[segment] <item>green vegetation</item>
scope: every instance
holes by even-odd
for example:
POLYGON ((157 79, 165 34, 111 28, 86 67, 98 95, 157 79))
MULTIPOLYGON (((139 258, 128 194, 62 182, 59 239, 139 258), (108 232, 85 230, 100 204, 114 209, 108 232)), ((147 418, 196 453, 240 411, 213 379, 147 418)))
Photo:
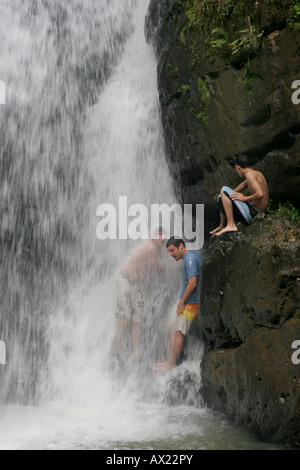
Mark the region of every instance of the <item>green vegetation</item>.
POLYGON ((287 22, 288 26, 295 32, 300 32, 300 5, 298 4, 294 4, 296 5, 291 6, 290 10, 290 14, 288 19, 287 22))
POLYGON ((279 203, 277 207, 272 209, 274 205, 273 201, 270 201, 270 204, 267 212, 270 214, 274 215, 278 215, 289 219, 295 222, 300 223, 300 211, 292 205, 292 203, 288 201, 284 203, 279 202, 279 203))
POLYGON ((209 42, 212 48, 216 48, 222 52, 226 53, 228 52, 229 42, 229 34, 225 29, 221 27, 216 27, 218 28, 214 28, 211 34, 211 38, 210 42, 209 42))
POLYGON ((205 126, 207 125, 208 117, 208 106, 210 99, 210 95, 206 82, 203 78, 199 77, 198 78, 198 89, 200 98, 200 102, 198 105, 198 112, 196 113, 196 117, 198 121, 199 121, 205 126))
POLYGON ((238 37, 233 41, 229 41, 229 33, 222 27, 218 27, 214 29, 211 33, 210 39, 208 44, 216 51, 217 49, 217 54, 210 51, 209 54, 213 59, 218 55, 234 55, 243 51, 251 54, 256 52, 259 48, 263 37, 264 31, 258 29, 254 26, 249 26, 248 28, 241 30, 237 32, 238 37))
POLYGON ((187 94, 190 90, 190 85, 188 85, 182 84, 180 90, 179 88, 179 93, 183 94, 183 95, 187 94))
POLYGON ((218 53, 224 55, 234 55, 242 51, 250 53, 256 52, 259 48, 262 42, 264 36, 264 32, 260 25, 262 11, 267 11, 282 12, 283 18, 286 18, 287 26, 296 32, 300 32, 300 9, 299 0, 265 0, 261 2, 254 0, 247 1, 243 0, 187 0, 185 9, 185 13, 188 19, 188 24, 190 29, 198 32, 199 37, 207 46, 209 55, 214 59, 218 53))
POLYGON ((244 22, 245 27, 239 31, 238 37, 231 38, 246 44, 252 41, 252 37, 256 36, 257 32, 253 27, 257 27, 257 10, 256 6, 257 2, 252 1, 234 0, 187 0, 185 12, 189 22, 189 27, 193 29, 197 29, 201 37, 206 40, 207 44, 210 44, 214 47, 223 46, 230 43, 229 39, 237 24, 241 25, 244 22), (230 32, 227 27, 229 20, 232 25, 232 29, 230 32), (219 40, 213 37, 215 34, 219 34, 219 40))
POLYGON ((220 57, 226 60, 236 69, 239 76, 240 85, 244 87, 247 93, 251 94, 258 80, 263 80, 263 76, 252 66, 251 62, 260 49, 265 37, 269 32, 264 31, 266 17, 275 21, 286 22, 286 26, 296 32, 300 32, 300 9, 299 0, 184 0, 175 0, 172 10, 165 17, 165 27, 169 35, 174 34, 181 46, 180 51, 185 50, 189 57, 189 74, 181 74, 180 58, 172 56, 167 65, 170 72, 171 92, 166 97, 167 104, 180 97, 190 102, 190 109, 199 124, 206 125, 208 118, 208 107, 210 99, 210 95, 205 78, 209 67, 208 63, 213 62, 220 57), (191 77, 190 85, 185 84, 187 76, 191 77), (198 83, 198 90, 194 87, 198 83), (180 24, 182 29, 177 29, 180 24))
POLYGON ((263 80, 263 77, 258 73, 253 71, 248 63, 243 68, 241 72, 241 84, 245 87, 249 94, 250 96, 253 90, 253 86, 254 80, 263 80))
POLYGON ((180 42, 184 45, 186 45, 186 40, 185 35, 186 27, 184 27, 181 32, 180 35, 179 40, 180 38, 180 42))
MULTIPOLYGON (((300 9, 299 0, 265 0, 261 2, 254 0, 187 0, 185 10, 186 15, 189 21, 189 26, 197 29, 202 32, 203 37, 208 34, 210 35, 213 30, 218 27, 223 27, 228 19, 235 25, 238 19, 244 19, 246 25, 249 26, 249 19, 256 27, 259 21, 261 8, 282 12, 286 12, 287 25, 293 29, 299 32, 300 22, 300 9)), ((176 2, 181 5, 182 2, 176 2)))
POLYGON ((263 36, 264 31, 259 31, 254 26, 243 30, 239 31, 239 38, 229 44, 230 49, 231 47, 232 54, 236 54, 242 49, 250 52, 258 50, 263 36))

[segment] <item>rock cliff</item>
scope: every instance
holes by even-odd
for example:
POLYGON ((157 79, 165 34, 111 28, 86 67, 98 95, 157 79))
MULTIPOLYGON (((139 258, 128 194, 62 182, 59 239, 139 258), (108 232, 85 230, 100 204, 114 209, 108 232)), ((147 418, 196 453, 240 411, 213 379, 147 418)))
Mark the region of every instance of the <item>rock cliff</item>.
POLYGON ((233 163, 235 154, 245 153, 250 159, 252 166, 266 174, 272 202, 289 201, 299 208, 300 154, 300 105, 292 101, 293 83, 300 78, 300 35, 296 23, 300 25, 300 12, 295 2, 229 0, 225 2, 202 0, 151 0, 146 25, 147 39, 154 46, 158 63, 158 83, 162 120, 169 163, 182 203, 205 204, 205 228, 207 251, 203 272, 200 323, 205 349, 202 365, 202 395, 208 405, 222 411, 233 421, 246 427, 262 440, 300 446, 300 365, 292 363, 292 344, 300 339, 299 285, 300 281, 299 254, 299 225, 272 215, 256 219, 252 226, 246 228, 241 226, 238 233, 210 239, 208 231, 218 223, 217 195, 222 184, 235 187, 239 182, 233 163))
POLYGON ((225 412, 232 421, 247 428, 262 440, 300 446, 300 361, 293 359, 293 343, 300 340, 300 226, 282 218, 268 215, 265 219, 257 219, 249 228, 241 227, 239 232, 212 239, 208 248, 202 274, 200 325, 206 347, 202 363, 202 395, 209 406, 225 412))

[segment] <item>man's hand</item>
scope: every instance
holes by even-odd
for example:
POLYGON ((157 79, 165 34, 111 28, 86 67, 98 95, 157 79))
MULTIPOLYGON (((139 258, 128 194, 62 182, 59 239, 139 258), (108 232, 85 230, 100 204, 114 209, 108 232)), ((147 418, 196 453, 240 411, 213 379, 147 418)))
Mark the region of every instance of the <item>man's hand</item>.
POLYGON ((183 295, 182 296, 177 306, 177 316, 179 316, 183 312, 186 305, 186 303, 197 286, 197 276, 192 276, 194 277, 189 278, 188 284, 183 295))
POLYGON ((233 192, 230 196, 231 199, 234 200, 241 200, 242 202, 244 195, 241 193, 237 192, 233 192))
POLYGON ((182 300, 180 300, 177 306, 177 316, 181 316, 179 315, 184 311, 185 305, 182 300))

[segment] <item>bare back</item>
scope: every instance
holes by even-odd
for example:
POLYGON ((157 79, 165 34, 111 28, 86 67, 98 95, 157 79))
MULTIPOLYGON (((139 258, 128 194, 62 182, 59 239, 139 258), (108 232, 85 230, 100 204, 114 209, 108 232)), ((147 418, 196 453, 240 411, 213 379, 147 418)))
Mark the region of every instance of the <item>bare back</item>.
POLYGON ((120 272, 129 276, 140 279, 144 279, 158 263, 158 251, 153 245, 151 240, 141 245, 130 257, 124 264, 121 268, 120 272))

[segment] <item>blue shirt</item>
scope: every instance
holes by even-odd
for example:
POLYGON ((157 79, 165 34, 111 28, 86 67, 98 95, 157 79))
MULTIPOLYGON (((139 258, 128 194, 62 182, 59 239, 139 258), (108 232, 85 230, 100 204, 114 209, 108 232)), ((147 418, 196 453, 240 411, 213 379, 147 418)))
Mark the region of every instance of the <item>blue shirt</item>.
POLYGON ((186 253, 183 259, 182 284, 180 298, 182 297, 185 291, 188 284, 190 278, 197 276, 197 285, 195 289, 189 298, 186 302, 186 304, 199 304, 200 286, 200 282, 202 269, 203 259, 199 252, 192 250, 186 253))

